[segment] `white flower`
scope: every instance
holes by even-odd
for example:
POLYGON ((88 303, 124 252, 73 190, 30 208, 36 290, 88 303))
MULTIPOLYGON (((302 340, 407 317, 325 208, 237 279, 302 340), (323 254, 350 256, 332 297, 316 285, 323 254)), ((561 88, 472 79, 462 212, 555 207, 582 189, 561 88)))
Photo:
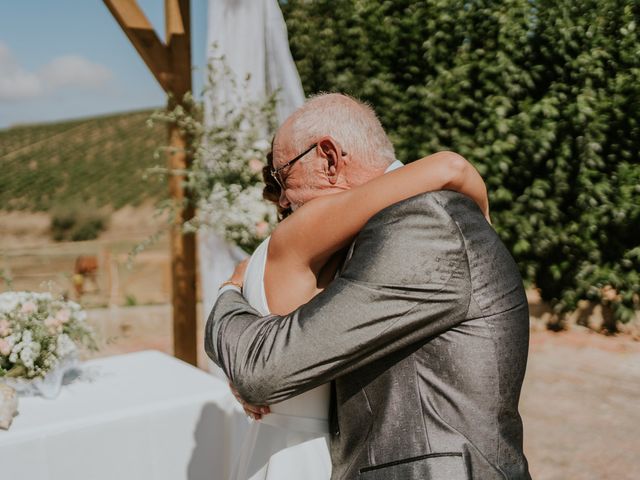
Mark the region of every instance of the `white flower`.
POLYGON ((56 355, 49 355, 45 357, 44 364, 47 367, 53 367, 57 362, 57 358, 54 356, 56 355))
POLYGON ((8 342, 11 345, 12 349, 14 345, 19 341, 21 337, 21 333, 19 332, 12 334, 5 338, 4 340, 8 342))
POLYGON ((62 324, 69 324, 71 332, 77 332, 78 341, 91 340, 92 332, 87 326, 79 324, 86 318, 86 314, 77 303, 55 298, 49 293, 15 292, 0 293, 0 354, 3 358, 3 367, 23 366, 25 370, 22 377, 31 378, 44 375, 56 365, 59 356, 67 356, 78 350, 74 342, 75 333, 71 336, 62 333, 62 324), (45 314, 41 317, 32 314, 39 311, 45 314), (34 323, 41 323, 34 327, 34 323))
POLYGON ((56 353, 58 357, 62 358, 76 351, 76 347, 74 343, 71 339, 67 334, 61 334, 57 340, 57 344, 56 353))
POLYGON ((20 353, 20 359, 26 368, 33 369, 35 360, 36 360, 40 352, 41 347, 39 343, 35 342, 32 342, 24 346, 20 353))
POLYGON ((83 309, 82 308, 78 303, 69 300, 65 302, 68 308, 70 308, 72 311, 79 312, 83 309))
POLYGON ((254 142, 252 146, 254 150, 261 151, 267 151, 270 149, 271 145, 266 139, 262 138, 254 142))
POLYGON ((1 294, 0 295, 0 311, 5 312, 11 312, 15 310, 18 305, 22 302, 23 298, 27 298, 20 294, 26 293, 24 292, 6 292, 1 294))
MULTIPOLYGON (((16 310, 19 305, 23 305, 27 303, 30 303, 37 308, 37 302, 41 301, 48 302, 52 301, 54 297, 49 293, 19 292, 4 292, 0 294, 0 312, 12 312, 16 310)), ((27 309, 32 308, 31 304, 27 309)))
POLYGON ((16 333, 11 335, 5 339, 11 346, 11 352, 9 356, 9 362, 16 363, 18 359, 18 356, 22 347, 22 345, 20 341, 21 335, 20 333, 16 333))

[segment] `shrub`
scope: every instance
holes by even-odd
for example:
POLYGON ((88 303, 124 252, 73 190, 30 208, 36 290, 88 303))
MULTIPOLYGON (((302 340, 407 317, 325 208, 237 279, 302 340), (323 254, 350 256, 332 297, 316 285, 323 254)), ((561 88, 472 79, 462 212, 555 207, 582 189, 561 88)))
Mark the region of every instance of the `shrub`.
POLYGON ((502 2, 454 0, 408 1, 290 0, 281 4, 287 21, 291 48, 307 94, 322 91, 343 91, 369 102, 375 107, 396 148, 398 158, 406 162, 443 148, 458 151, 476 165, 488 185, 494 226, 517 260, 526 283, 539 288, 543 299, 553 304, 558 321, 583 298, 607 305, 619 321, 628 321, 640 305, 640 162, 640 63, 638 29, 640 22, 640 4, 629 0, 506 0, 502 2))
POLYGON ((106 228, 107 222, 106 215, 96 210, 87 210, 76 207, 68 207, 64 208, 58 208, 52 212, 51 227, 52 238, 56 241, 82 241, 95 239, 106 228))

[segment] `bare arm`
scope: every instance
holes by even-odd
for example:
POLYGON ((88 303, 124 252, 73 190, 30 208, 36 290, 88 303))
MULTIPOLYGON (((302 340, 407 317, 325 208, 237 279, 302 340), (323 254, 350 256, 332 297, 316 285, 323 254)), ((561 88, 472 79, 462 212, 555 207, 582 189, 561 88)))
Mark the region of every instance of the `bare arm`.
POLYGON ((295 264, 314 270, 325 264, 331 255, 348 244, 374 214, 393 204, 419 194, 436 190, 453 190, 467 195, 478 204, 485 217, 489 219, 487 192, 481 176, 469 162, 456 153, 446 151, 433 154, 348 191, 317 198, 301 207, 298 212, 284 220, 273 232, 269 248, 269 268, 291 267, 295 264))
POLYGON ((226 291, 220 296, 207 322, 205 344, 207 353, 223 370, 236 387, 241 397, 257 405, 270 404, 284 400, 440 333, 463 321, 467 314, 471 296, 470 275, 464 241, 457 225, 444 206, 446 194, 419 195, 374 216, 364 228, 352 256, 338 278, 309 302, 286 316, 271 315, 262 318, 238 292, 226 291))

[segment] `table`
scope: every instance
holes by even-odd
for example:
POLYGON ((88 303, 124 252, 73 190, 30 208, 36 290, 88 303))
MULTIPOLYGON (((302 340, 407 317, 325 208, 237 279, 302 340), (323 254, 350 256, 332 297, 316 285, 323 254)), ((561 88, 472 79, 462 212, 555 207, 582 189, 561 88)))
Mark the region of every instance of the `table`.
POLYGON ((171 480, 190 479, 225 480, 248 427, 248 421, 230 393, 225 382, 172 357, 156 351, 147 351, 88 361, 82 364, 79 376, 63 387, 60 396, 52 401, 37 397, 21 398, 18 415, 8 431, 0 431, 0 478, 10 480, 171 480))

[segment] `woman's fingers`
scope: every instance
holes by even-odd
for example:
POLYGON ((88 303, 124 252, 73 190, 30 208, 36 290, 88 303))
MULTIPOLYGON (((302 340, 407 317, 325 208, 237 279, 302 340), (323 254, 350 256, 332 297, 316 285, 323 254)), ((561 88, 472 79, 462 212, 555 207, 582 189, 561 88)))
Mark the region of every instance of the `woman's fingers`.
POLYGON ((263 415, 270 413, 270 408, 267 406, 256 406, 249 403, 244 400, 240 395, 232 383, 229 382, 229 386, 236 400, 240 403, 244 410, 246 415, 255 420, 260 420, 263 415))
POLYGON ((245 272, 248 264, 249 259, 246 259, 236 265, 235 270, 232 276, 232 279, 241 282, 243 281, 245 272))

